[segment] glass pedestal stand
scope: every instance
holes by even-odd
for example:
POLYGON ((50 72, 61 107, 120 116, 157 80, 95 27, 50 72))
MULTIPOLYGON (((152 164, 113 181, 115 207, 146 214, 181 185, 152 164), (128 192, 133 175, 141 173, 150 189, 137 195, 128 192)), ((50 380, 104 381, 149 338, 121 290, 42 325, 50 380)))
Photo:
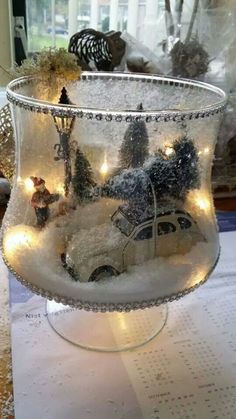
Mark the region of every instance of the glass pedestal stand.
POLYGON ((148 342, 160 333, 166 323, 168 315, 167 305, 141 310, 137 310, 129 312, 99 313, 80 310, 51 301, 47 301, 46 306, 47 317, 50 325, 56 333, 66 340, 80 347, 91 350, 107 352, 114 352, 123 351, 136 348, 148 342))

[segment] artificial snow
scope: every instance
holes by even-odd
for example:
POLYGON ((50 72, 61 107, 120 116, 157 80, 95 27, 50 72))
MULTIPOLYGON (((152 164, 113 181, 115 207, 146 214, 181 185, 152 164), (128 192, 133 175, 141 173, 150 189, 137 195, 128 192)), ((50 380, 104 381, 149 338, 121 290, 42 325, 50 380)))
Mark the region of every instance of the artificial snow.
POLYGON ((76 253, 75 257, 79 263, 83 263, 83 261, 96 256, 110 252, 123 245, 124 246, 127 240, 125 236, 121 233, 119 229, 114 226, 110 223, 111 224, 102 224, 89 230, 85 229, 81 230, 76 234, 74 234, 72 239, 70 240, 69 245, 73 253, 76 253))
MULTIPOLYGON (((205 278, 215 263, 219 251, 218 239, 214 222, 209 220, 204 212, 199 210, 196 216, 198 224, 207 240, 196 243, 187 254, 176 254, 169 257, 159 257, 145 262, 141 265, 129 266, 127 271, 116 277, 112 277, 98 282, 75 282, 61 264, 60 254, 66 250, 71 241, 77 252, 78 258, 91 257, 93 253, 99 251, 107 253, 117 245, 122 245, 121 233, 111 222, 110 217, 118 207, 118 202, 114 200, 103 199, 84 206, 80 206, 68 215, 56 217, 42 230, 23 224, 10 227, 5 235, 22 230, 30 239, 6 255, 8 261, 20 276, 32 284, 58 295, 83 301, 103 303, 121 303, 132 302, 164 297, 193 286, 205 278)), ((192 209, 196 211, 196 207, 192 209)))

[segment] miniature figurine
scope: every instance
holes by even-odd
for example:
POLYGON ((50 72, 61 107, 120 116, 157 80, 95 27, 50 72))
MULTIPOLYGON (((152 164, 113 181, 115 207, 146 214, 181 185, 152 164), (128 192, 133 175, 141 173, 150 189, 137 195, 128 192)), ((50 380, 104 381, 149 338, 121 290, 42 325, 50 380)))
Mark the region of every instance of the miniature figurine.
POLYGON ((36 191, 32 196, 31 200, 31 204, 35 211, 37 219, 37 226, 41 227, 41 228, 45 226, 45 224, 49 217, 50 212, 49 207, 49 205, 59 200, 59 194, 51 194, 46 188, 45 184, 45 180, 39 177, 36 177, 32 176, 29 178, 33 181, 34 187, 36 191))

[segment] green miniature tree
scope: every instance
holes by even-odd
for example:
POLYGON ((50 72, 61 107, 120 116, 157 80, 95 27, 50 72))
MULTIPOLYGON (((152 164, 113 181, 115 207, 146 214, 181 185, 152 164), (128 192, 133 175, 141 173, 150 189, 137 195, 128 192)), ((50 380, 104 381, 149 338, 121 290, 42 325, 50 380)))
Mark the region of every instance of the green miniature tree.
MULTIPOLYGON (((119 167, 122 169, 127 169, 132 168, 141 167, 149 154, 148 148, 149 142, 147 130, 145 122, 137 120, 130 123, 125 133, 123 142, 122 142, 119 154, 120 158, 119 167)), ((138 111, 142 111, 143 108, 141 103, 137 108, 138 111)))
POLYGON ((109 179, 102 189, 102 195, 112 198, 138 202, 140 205, 142 201, 153 201, 153 190, 158 201, 167 198, 171 198, 184 201, 189 191, 200 187, 200 181, 199 160, 197 151, 192 140, 185 136, 178 140, 174 141, 173 146, 173 154, 168 158, 160 149, 156 155, 146 162, 143 168, 139 168, 123 170, 109 179), (150 190, 150 184, 154 187, 150 190))
POLYGON ((93 175, 90 163, 89 162, 84 154, 78 148, 76 152, 75 164, 74 169, 74 174, 72 180, 72 184, 74 193, 80 203, 91 199, 92 186, 93 187, 96 185, 93 179, 93 175))

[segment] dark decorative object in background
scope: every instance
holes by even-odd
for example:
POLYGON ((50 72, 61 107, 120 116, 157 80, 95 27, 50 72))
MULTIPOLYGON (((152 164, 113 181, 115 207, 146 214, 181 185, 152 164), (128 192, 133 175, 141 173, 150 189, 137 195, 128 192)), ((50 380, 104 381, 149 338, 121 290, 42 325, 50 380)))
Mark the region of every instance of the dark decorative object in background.
MULTIPOLYGON (((55 124, 55 126, 59 134, 60 143, 54 145, 54 149, 56 150, 57 154, 54 160, 59 160, 64 159, 65 176, 64 187, 65 192, 65 196, 68 196, 70 183, 72 178, 71 167, 70 144, 69 142, 74 123, 74 117, 55 116, 53 117, 55 124)), ((71 102, 66 91, 65 87, 63 87, 60 98, 58 103, 61 104, 67 105, 71 104, 71 102)))
MULTIPOLYGON (((9 181, 5 178, 2 172, 0 170, 0 205, 6 205, 10 197, 10 191, 11 193, 10 185, 9 181)), ((0 215, 1 217, 1 213, 0 211, 0 215)), ((1 223, 1 219, 0 221, 1 223)))
POLYGON ((230 139, 227 145, 227 160, 228 164, 232 165, 232 166, 236 167, 236 134, 234 137, 230 139))
POLYGON ((212 170, 212 183, 214 195, 216 198, 231 197, 236 197, 236 125, 235 114, 236 110, 235 93, 232 93, 229 97, 224 118, 221 124, 218 136, 217 146, 216 147, 214 164, 212 170))
POLYGON ((125 41, 120 38, 121 32, 112 31, 105 33, 100 32, 93 29, 85 29, 71 36, 69 43, 68 51, 75 54, 78 59, 78 64, 81 66, 82 70, 92 70, 90 64, 95 65, 97 70, 109 71, 113 71, 115 67, 119 65, 125 52, 125 41))
POLYGON ((176 43, 170 53, 172 61, 172 74, 175 76, 179 76, 187 78, 195 78, 207 72, 209 63, 209 56, 197 39, 193 39, 184 43, 180 41, 176 43))
POLYGON ((178 0, 176 3, 176 25, 174 25, 174 21, 171 10, 170 0, 165 0, 165 8, 167 39, 165 46, 166 52, 170 54, 172 65, 172 75, 187 78, 196 78, 207 73, 210 60, 208 54, 198 40, 197 34, 193 35, 193 29, 199 6, 199 0, 194 0, 192 13, 186 36, 184 41, 181 41, 181 24, 184 0, 178 0))
MULTIPOLYGON (((152 73, 152 67, 149 61, 143 57, 141 56, 129 56, 131 57, 127 57, 126 63, 128 71, 132 72, 141 73, 152 73)), ((160 71, 157 72, 160 73, 160 71)))
POLYGON ((93 175, 91 166, 88 160, 84 154, 78 148, 76 152, 76 157, 75 161, 74 174, 72 180, 74 194, 77 199, 80 203, 87 201, 92 197, 92 188, 96 185, 93 179, 93 175))

